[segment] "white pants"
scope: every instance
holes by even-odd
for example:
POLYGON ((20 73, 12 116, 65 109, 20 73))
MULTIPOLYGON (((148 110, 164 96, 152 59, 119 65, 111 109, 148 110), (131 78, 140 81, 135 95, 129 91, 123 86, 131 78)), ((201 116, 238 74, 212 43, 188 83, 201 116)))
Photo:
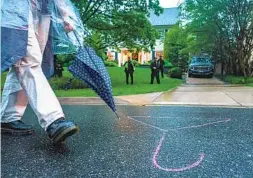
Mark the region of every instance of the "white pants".
POLYGON ((47 40, 37 38, 32 24, 28 30, 28 38, 27 55, 21 60, 16 63, 10 70, 7 76, 2 96, 1 122, 4 123, 15 121, 21 119, 27 106, 28 102, 33 110, 37 116, 40 124, 45 131, 49 125, 56 120, 64 116, 61 106, 50 86, 46 78, 43 73, 41 66, 42 60, 42 53, 44 50, 44 44, 40 44, 39 41, 44 40, 45 43, 47 40))

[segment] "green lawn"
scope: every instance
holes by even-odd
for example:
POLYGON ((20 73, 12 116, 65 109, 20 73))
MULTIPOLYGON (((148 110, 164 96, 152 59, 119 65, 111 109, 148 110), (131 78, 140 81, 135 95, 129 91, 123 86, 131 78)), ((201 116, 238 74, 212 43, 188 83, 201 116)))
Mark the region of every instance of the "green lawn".
MULTIPOLYGON (((150 84, 150 69, 140 68, 136 68, 136 70, 134 74, 134 85, 126 85, 125 80, 125 75, 124 70, 123 68, 113 67, 107 67, 108 71, 111 77, 113 90, 113 94, 116 96, 123 95, 142 94, 154 92, 166 91, 172 88, 176 87, 181 84, 181 80, 168 78, 161 79, 161 83, 160 85, 155 83, 155 81, 153 85, 150 84)), ((80 96, 78 97, 93 96, 98 96, 90 89, 76 89, 72 90, 54 90, 57 96, 60 97, 75 97, 80 96)), ((64 78, 69 78, 71 75, 66 68, 63 74, 64 78)), ((2 74, 2 87, 5 78, 6 74, 2 74)))
POLYGON ((1 90, 3 88, 4 84, 6 78, 7 72, 5 72, 1 74, 1 90))

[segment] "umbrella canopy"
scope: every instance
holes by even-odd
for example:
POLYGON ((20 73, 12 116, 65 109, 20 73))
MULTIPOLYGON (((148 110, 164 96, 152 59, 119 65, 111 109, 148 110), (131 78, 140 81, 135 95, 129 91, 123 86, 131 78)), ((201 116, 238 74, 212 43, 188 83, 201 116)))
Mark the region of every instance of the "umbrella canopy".
POLYGON ((116 109, 112 91, 111 81, 110 78, 103 61, 96 53, 93 49, 87 46, 83 45, 83 47, 80 47, 73 62, 69 67, 69 71, 76 77, 88 84, 107 104, 115 113, 116 109))

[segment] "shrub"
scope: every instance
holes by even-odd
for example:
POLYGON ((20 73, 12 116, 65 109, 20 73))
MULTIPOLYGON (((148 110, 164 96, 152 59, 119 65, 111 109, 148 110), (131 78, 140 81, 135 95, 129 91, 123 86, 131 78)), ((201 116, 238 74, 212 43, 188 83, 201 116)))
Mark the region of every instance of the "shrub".
POLYGON ((119 60, 113 60, 110 62, 113 62, 117 64, 117 66, 119 62, 117 61, 119 60))
MULTIPOLYGON (((66 88, 67 83, 68 83, 70 78, 68 77, 62 77, 60 78, 51 78, 49 81, 50 84, 53 90, 62 90, 66 88)), ((69 89, 81 89, 88 88, 88 85, 82 81, 76 78, 75 77, 72 81, 69 89)))
POLYGON ((57 55, 56 58, 57 63, 59 63, 63 64, 64 67, 68 67, 74 59, 75 57, 75 55, 73 54, 65 55, 67 54, 63 54, 61 55, 57 55))
POLYGON ((140 66, 146 67, 150 67, 150 64, 141 64, 140 66))
POLYGON ((104 53, 106 52, 100 51, 96 51, 97 55, 102 58, 103 62, 104 61, 108 60, 108 58, 107 54, 104 53))
POLYGON ((246 83, 253 83, 253 77, 250 77, 246 79, 246 83))
POLYGON ((118 67, 118 66, 115 62, 109 61, 104 61, 105 66, 108 67, 118 67))
POLYGON ((74 79, 73 80, 71 84, 70 89, 81 89, 88 88, 88 85, 82 81, 76 78, 74 79))
MULTIPOLYGON (((164 60, 164 67, 172 68, 174 66, 168 61, 170 60, 164 60)), ((151 60, 149 61, 144 61, 146 62, 142 65, 149 65, 154 61, 151 60)))
POLYGON ((152 60, 148 60, 150 61, 145 61, 144 65, 150 65, 152 62, 152 60))
POLYGON ((164 67, 172 68, 173 66, 168 60, 164 60, 164 67))
POLYGON ((72 63, 74 61, 68 61, 70 62, 63 63, 63 67, 69 67, 72 63))
MULTIPOLYGON (((253 83, 253 78, 251 77, 245 78, 242 76, 238 76, 226 75, 222 77, 222 81, 223 80, 226 82, 233 84, 242 84, 253 83)), ((221 76, 217 76, 220 77, 221 79, 221 76)))
POLYGON ((63 89, 65 84, 67 83, 68 79, 67 77, 58 78, 54 78, 54 77, 50 79, 49 82, 51 86, 52 89, 55 90, 59 89, 63 89))
POLYGON ((139 67, 141 65, 138 61, 134 60, 132 60, 133 63, 135 67, 139 67))
POLYGON ((171 78, 175 78, 182 79, 182 69, 179 67, 174 67, 169 70, 169 74, 171 78))

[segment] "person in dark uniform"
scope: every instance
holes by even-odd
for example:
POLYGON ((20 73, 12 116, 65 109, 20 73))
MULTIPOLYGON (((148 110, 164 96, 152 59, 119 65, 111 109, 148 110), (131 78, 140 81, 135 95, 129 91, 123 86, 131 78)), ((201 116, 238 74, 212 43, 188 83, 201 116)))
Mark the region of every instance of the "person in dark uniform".
POLYGON ((130 57, 128 57, 128 61, 124 64, 125 68, 126 78, 126 84, 129 84, 129 74, 131 78, 131 85, 133 85, 133 75, 135 68, 133 63, 130 57))
POLYGON ((159 60, 158 60, 160 64, 160 69, 162 78, 164 78, 164 59, 163 61, 162 56, 160 56, 159 60))
POLYGON ((155 59, 151 64, 150 66, 151 70, 151 84, 153 84, 154 79, 156 76, 156 80, 158 84, 160 84, 159 73, 160 68, 160 64, 159 60, 157 60, 156 56, 155 59))
POLYGON ((61 63, 58 63, 56 66, 56 73, 60 79, 62 76, 62 72, 64 71, 63 67, 61 63))

